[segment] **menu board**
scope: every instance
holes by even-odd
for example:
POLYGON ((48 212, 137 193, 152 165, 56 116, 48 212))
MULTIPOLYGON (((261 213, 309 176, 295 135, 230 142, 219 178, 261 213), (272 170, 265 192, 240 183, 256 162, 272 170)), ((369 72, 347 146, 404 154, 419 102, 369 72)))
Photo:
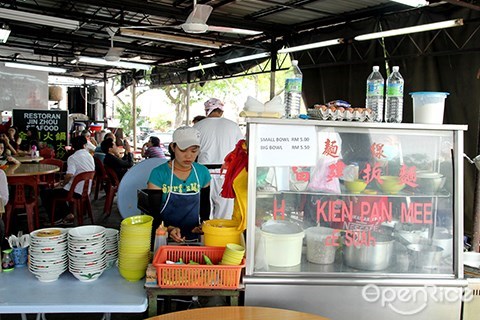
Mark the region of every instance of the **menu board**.
POLYGON ((65 146, 67 146, 67 137, 68 127, 67 123, 68 119, 68 112, 61 110, 26 110, 14 109, 12 112, 13 125, 19 129, 19 134, 23 141, 26 136, 26 132, 29 127, 36 127, 39 133, 39 141, 51 146, 55 152, 55 157, 61 159, 65 154, 65 146))

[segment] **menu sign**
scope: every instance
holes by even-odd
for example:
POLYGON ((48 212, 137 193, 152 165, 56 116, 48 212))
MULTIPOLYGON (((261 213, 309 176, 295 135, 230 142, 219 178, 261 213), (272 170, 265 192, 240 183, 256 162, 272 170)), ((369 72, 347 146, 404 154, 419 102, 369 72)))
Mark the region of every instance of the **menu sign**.
POLYGON ((19 129, 19 135, 24 140, 26 136, 26 132, 29 127, 36 127, 39 133, 40 142, 43 142, 51 146, 55 150, 56 158, 62 158, 65 153, 65 147, 67 143, 68 112, 61 110, 24 110, 14 109, 12 112, 13 125, 19 129))
POLYGON ((295 126, 259 125, 257 135, 257 148, 256 153, 258 166, 314 166, 316 157, 317 147, 317 141, 315 128, 311 126, 295 126))

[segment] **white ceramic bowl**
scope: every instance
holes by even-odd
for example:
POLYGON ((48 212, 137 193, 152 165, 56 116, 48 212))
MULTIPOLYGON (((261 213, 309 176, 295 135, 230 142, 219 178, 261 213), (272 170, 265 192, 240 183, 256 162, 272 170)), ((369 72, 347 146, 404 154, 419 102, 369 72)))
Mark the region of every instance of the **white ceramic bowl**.
POLYGON ((93 225, 89 225, 87 226, 82 226, 70 229, 68 233, 69 237, 73 239, 80 240, 94 239, 97 238, 105 236, 106 228, 102 226, 93 225))

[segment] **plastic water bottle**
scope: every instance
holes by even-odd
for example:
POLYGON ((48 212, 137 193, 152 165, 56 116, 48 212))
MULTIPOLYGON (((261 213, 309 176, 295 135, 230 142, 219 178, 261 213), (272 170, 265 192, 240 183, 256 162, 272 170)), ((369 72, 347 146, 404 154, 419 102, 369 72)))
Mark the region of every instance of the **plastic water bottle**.
POLYGON ((388 122, 401 123, 403 114, 403 104, 404 84, 404 80, 399 71, 399 66, 393 66, 392 71, 390 75, 387 80, 386 100, 385 115, 385 121, 388 122))
POLYGON ((163 222, 162 222, 160 226, 156 229, 155 235, 154 250, 154 257, 156 254, 158 249, 162 246, 167 244, 168 235, 167 228, 165 228, 163 222))
POLYGON ((383 122, 384 91, 384 79, 379 71, 379 66, 373 66, 373 70, 367 79, 366 90, 366 107, 372 110, 374 117, 374 122, 383 122))
POLYGON ((30 150, 31 156, 32 158, 36 156, 37 150, 37 149, 36 145, 32 145, 31 148, 31 152, 30 150))
POLYGON ((303 76, 298 64, 298 60, 292 60, 292 65, 288 71, 287 76, 285 82, 285 96, 284 100, 285 108, 285 118, 298 118, 300 114, 301 101, 302 97, 302 82, 303 76))

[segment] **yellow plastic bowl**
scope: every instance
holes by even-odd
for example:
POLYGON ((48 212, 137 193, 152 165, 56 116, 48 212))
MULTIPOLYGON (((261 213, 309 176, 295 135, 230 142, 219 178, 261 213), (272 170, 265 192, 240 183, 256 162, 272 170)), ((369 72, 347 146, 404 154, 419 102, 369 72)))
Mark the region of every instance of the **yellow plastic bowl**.
POLYGON ((356 179, 358 180, 350 181, 346 181, 344 182, 345 186, 349 192, 356 194, 360 193, 366 189, 367 184, 364 180, 360 179, 356 179))
POLYGON ((153 217, 148 215, 135 215, 137 216, 133 216, 126 218, 121 222, 121 226, 137 225, 147 224, 146 225, 146 227, 149 223, 151 225, 153 222, 153 217))
POLYGON ((379 182, 379 186, 383 193, 388 194, 395 194, 402 190, 405 186, 405 184, 400 182, 400 181, 399 177, 395 176, 381 176, 380 178, 383 183, 381 185, 379 182))
POLYGON ((145 276, 146 270, 146 269, 135 270, 122 268, 123 267, 119 267, 119 271, 123 278, 124 278, 128 281, 133 282, 137 281, 141 279, 145 276))

